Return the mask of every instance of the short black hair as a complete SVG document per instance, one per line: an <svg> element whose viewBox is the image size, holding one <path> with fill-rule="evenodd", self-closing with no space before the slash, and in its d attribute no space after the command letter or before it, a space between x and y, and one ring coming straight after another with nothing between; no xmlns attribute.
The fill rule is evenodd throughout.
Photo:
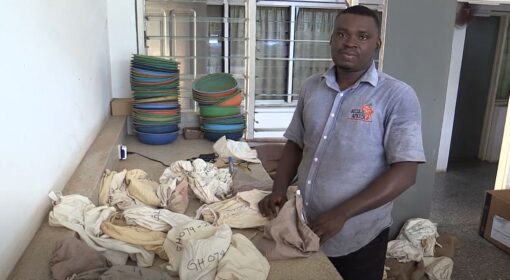
<svg viewBox="0 0 510 280"><path fill-rule="evenodd" d="M371 17L374 21L378 30L379 36L381 32L381 28L380 25L381 25L379 17L377 13L373 10L361 5L357 5L349 7L348 8L339 12L336 17L335 22L341 15L346 14L350 14L366 16Z"/></svg>

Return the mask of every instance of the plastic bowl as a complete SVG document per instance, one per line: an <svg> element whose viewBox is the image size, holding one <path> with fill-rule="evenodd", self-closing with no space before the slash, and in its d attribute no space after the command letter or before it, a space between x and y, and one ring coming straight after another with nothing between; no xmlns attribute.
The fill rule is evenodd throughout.
<svg viewBox="0 0 510 280"><path fill-rule="evenodd" d="M179 109L180 107L178 103L166 102L161 102L160 104L156 103L135 104L133 107L135 108L133 109L152 110L166 110Z"/></svg>
<svg viewBox="0 0 510 280"><path fill-rule="evenodd" d="M136 131L143 133L159 134L164 133L169 133L174 132L179 130L179 126L176 124L153 125L138 125L134 125Z"/></svg>
<svg viewBox="0 0 510 280"><path fill-rule="evenodd" d="M223 99L214 106L218 106L223 107L234 106L240 106L240 105L242 101L242 96L241 92L230 97Z"/></svg>
<svg viewBox="0 0 510 280"><path fill-rule="evenodd" d="M241 130L245 128L244 122L243 124L209 124L205 123L201 126L203 126L204 130L217 131L232 131Z"/></svg>
<svg viewBox="0 0 510 280"><path fill-rule="evenodd" d="M214 93L207 93L201 92L194 90L192 90L193 97L197 98L210 99L216 100L217 99L223 98L228 96L233 95L240 89L237 88L233 88L226 91Z"/></svg>
<svg viewBox="0 0 510 280"><path fill-rule="evenodd" d="M179 131L177 131L169 133L162 133L158 134L152 133L146 133L140 132L135 130L136 132L137 137L140 142L151 145L162 145L171 143L176 140L179 134Z"/></svg>
<svg viewBox="0 0 510 280"><path fill-rule="evenodd" d="M205 94L217 94L226 92L233 89L237 88L238 85L236 80L234 79L232 75L225 73L216 73L212 74L206 75L194 81L192 85L192 89L200 93Z"/></svg>
<svg viewBox="0 0 510 280"><path fill-rule="evenodd" d="M219 133L207 131L204 131L204 137L210 141L215 142L223 136L226 136L227 139L234 140L238 140L243 136L244 130L240 130L242 131L227 133Z"/></svg>
<svg viewBox="0 0 510 280"><path fill-rule="evenodd" d="M133 109L133 112L137 114L149 116L171 116L176 115L180 113L180 109L159 110L137 109Z"/></svg>
<svg viewBox="0 0 510 280"><path fill-rule="evenodd" d="M204 117L217 117L233 115L239 114L241 110L239 106L228 106L224 107L216 106L201 106L200 109L200 115Z"/></svg>

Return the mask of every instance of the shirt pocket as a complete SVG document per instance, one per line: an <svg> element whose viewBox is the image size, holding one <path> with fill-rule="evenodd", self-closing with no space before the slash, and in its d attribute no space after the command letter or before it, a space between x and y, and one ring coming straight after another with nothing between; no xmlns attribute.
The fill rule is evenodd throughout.
<svg viewBox="0 0 510 280"><path fill-rule="evenodd" d="M337 127L336 128L344 145L361 146L365 149L381 149L383 144L384 127L383 120L383 115L376 105L370 102L355 102L348 104L342 104L342 112L336 123Z"/></svg>

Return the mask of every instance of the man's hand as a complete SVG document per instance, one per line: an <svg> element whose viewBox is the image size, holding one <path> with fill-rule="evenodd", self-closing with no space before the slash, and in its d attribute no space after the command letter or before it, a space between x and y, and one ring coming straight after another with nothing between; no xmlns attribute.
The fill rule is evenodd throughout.
<svg viewBox="0 0 510 280"><path fill-rule="evenodd" d="M341 230L347 220L355 216L376 208L395 199L399 195L415 183L418 162L399 162L391 165L389 169L384 172L375 179L363 190L354 196L338 205L334 208L322 214L312 221L310 227L320 238L322 243L332 237Z"/></svg>
<svg viewBox="0 0 510 280"><path fill-rule="evenodd" d="M286 190L285 192L280 191L276 191L268 195L261 200L258 205L262 216L269 218L267 219L272 219L276 217L278 213L278 212L287 200L286 194Z"/></svg>
<svg viewBox="0 0 510 280"><path fill-rule="evenodd" d="M320 243L322 244L329 239L339 232L342 228L347 219L342 213L338 213L335 208L322 214L315 219L310 223L310 227L320 239Z"/></svg>
<svg viewBox="0 0 510 280"><path fill-rule="evenodd" d="M302 149L295 143L289 140L288 140L282 151L281 158L278 164L276 177L273 186L273 192L258 203L261 214L265 217L271 219L277 216L278 212L287 200L287 196L286 195L288 187L291 181L295 176L302 157Z"/></svg>

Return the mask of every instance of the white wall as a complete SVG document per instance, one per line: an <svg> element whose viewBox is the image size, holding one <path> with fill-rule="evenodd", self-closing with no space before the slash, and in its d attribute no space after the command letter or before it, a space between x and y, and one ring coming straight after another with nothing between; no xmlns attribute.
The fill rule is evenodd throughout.
<svg viewBox="0 0 510 280"><path fill-rule="evenodd" d="M505 122L502 142L501 147L501 152L499 158L498 167L495 185L495 190L504 189L510 189L510 113L507 112Z"/></svg>
<svg viewBox="0 0 510 280"><path fill-rule="evenodd" d="M107 6L105 1L73 0L41 0L37 1L21 0L5 0L0 10L0 35L2 39L0 46L0 82L1 108L0 167L2 178L0 189L0 248L1 255L0 279L5 279L30 241L48 212L50 205L47 195L49 191L62 189L102 126L108 115L109 101L111 97L107 25Z"/></svg>
<svg viewBox="0 0 510 280"><path fill-rule="evenodd" d="M496 105L494 108L491 120L491 125L490 134L488 138L487 149L484 160L494 163L498 162L501 151L501 148L506 118L508 106L504 106Z"/></svg>
<svg viewBox="0 0 510 280"><path fill-rule="evenodd" d="M446 171L448 163L451 140L454 120L456 103L460 77L466 31L466 27L455 28L452 42L452 52L450 64L449 75L443 120L440 143L438 152L437 171Z"/></svg>
<svg viewBox="0 0 510 280"><path fill-rule="evenodd" d="M256 108L254 116L254 130L255 128L254 137L257 138L283 138L283 134L290 123L295 109L294 107L283 107L279 108Z"/></svg>
<svg viewBox="0 0 510 280"><path fill-rule="evenodd" d="M430 213L437 160L449 74L456 8L457 0L426 1L420 0L390 0L386 6L387 12L386 33L384 43L384 66L383 71L407 83L414 88L420 101L422 112L423 145L427 162L419 165L416 184L401 195L395 201L393 212L393 222L391 236L393 236L407 219L414 217L428 218ZM430 15L434 15L432 21Z"/></svg>
<svg viewBox="0 0 510 280"><path fill-rule="evenodd" d="M108 28L111 64L112 96L115 98L126 98L132 96L130 88L129 74L130 70L130 61L131 55L137 53L137 42L135 4L135 0L107 0L108 12Z"/></svg>

